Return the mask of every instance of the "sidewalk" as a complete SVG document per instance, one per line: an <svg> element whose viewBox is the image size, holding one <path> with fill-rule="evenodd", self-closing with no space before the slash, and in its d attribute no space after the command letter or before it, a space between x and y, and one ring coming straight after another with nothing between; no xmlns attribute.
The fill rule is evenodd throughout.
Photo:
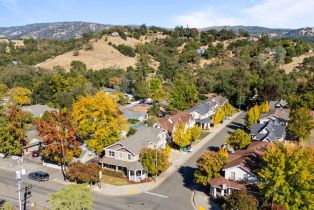
<svg viewBox="0 0 314 210"><path fill-rule="evenodd" d="M104 195L114 196L118 196L138 194L152 190L157 187L161 184L176 171L189 160L192 156L206 144L219 132L227 126L227 125L241 114L241 112L238 112L228 120L225 121L225 122L214 127L209 130L209 134L197 144L193 146L193 152L187 153L176 151L172 151L172 153L181 153L180 158L173 162L171 166L163 173L157 178L157 182L141 183L122 186L115 186L107 184L102 184L101 190L97 185L92 187L94 191L100 193Z"/></svg>
<svg viewBox="0 0 314 210"><path fill-rule="evenodd" d="M210 200L210 197L203 192L199 191L194 191L192 195L192 203L195 209L198 210L220 210L220 208Z"/></svg>

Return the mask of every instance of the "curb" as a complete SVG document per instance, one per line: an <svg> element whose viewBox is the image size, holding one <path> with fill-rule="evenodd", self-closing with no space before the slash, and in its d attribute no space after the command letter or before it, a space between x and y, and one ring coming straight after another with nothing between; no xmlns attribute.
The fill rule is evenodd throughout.
<svg viewBox="0 0 314 210"><path fill-rule="evenodd" d="M194 198L195 194L195 191L193 190L191 198L191 202L194 209L197 210L197 209Z"/></svg>

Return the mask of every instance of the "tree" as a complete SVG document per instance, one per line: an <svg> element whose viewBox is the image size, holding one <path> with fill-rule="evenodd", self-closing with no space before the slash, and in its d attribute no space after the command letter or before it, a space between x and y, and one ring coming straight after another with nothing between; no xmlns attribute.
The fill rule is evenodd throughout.
<svg viewBox="0 0 314 210"><path fill-rule="evenodd" d="M252 125L258 121L260 117L260 109L257 103L255 106L251 107L247 113L246 118L246 124L247 128L249 128L250 129Z"/></svg>
<svg viewBox="0 0 314 210"><path fill-rule="evenodd" d="M51 194L51 197L48 202L52 207L53 210L91 210L92 208L93 199L92 194L90 188L86 185L80 184L76 184L78 185L69 185L65 187L64 187L59 191L55 192Z"/></svg>
<svg viewBox="0 0 314 210"><path fill-rule="evenodd" d="M179 110L184 110L189 108L195 104L198 100L198 94L199 94L195 85L190 78L182 74L177 74L174 79L173 83L170 90L171 97L170 101L170 105L175 108Z"/></svg>
<svg viewBox="0 0 314 210"><path fill-rule="evenodd" d="M269 102L268 101L264 101L259 107L260 107L260 112L263 113L267 113L269 110Z"/></svg>
<svg viewBox="0 0 314 210"><path fill-rule="evenodd" d="M265 201L269 203L275 203L283 205L288 209L296 210L299 209L311 209L313 206L312 202L314 199L313 189L314 171L314 148L298 146L294 144L289 144L277 143L275 144L271 144L262 158L262 165L261 169L258 173L261 179L260 189L265 198Z"/></svg>
<svg viewBox="0 0 314 210"><path fill-rule="evenodd" d="M212 125L214 126L222 122L225 116L225 114L222 108L219 108L214 115L212 119Z"/></svg>
<svg viewBox="0 0 314 210"><path fill-rule="evenodd" d="M0 210L14 210L15 209L13 205L11 205L13 204L7 201L3 202L5 203L0 203Z"/></svg>
<svg viewBox="0 0 314 210"><path fill-rule="evenodd" d="M250 144L251 140L251 138L249 134L248 134L244 131L240 129L238 129L232 133L227 139L227 144L231 146L234 150L244 149Z"/></svg>
<svg viewBox="0 0 314 210"><path fill-rule="evenodd" d="M104 147L115 142L119 140L121 131L126 130L127 123L120 113L119 106L113 99L110 95L100 92L92 96L88 96L80 98L77 102L73 104L72 109L71 115L73 118L73 123L78 129L78 134L83 138L87 139L87 143L88 147L98 153L102 152Z"/></svg>
<svg viewBox="0 0 314 210"><path fill-rule="evenodd" d="M232 116L234 114L235 110L233 106L229 103L228 102L224 104L222 108L223 112L225 116Z"/></svg>
<svg viewBox="0 0 314 210"><path fill-rule="evenodd" d="M70 65L71 66L70 71L77 74L83 74L85 73L87 69L86 64L78 60L73 60Z"/></svg>
<svg viewBox="0 0 314 210"><path fill-rule="evenodd" d="M312 118L310 114L310 110L306 108L300 107L302 108L294 109L292 110L290 114L290 121L287 128L288 128L288 131L291 135L299 140L304 140L308 138L312 129L314 128L314 123Z"/></svg>
<svg viewBox="0 0 314 210"><path fill-rule="evenodd" d="M274 49L275 53L275 60L276 64L280 65L279 66L283 64L284 64L285 59L286 51L282 46L278 46Z"/></svg>
<svg viewBox="0 0 314 210"><path fill-rule="evenodd" d="M27 142L26 141L26 129L28 125L32 122L32 118L29 113L21 111L20 109L13 106L11 107L10 107L7 113L2 113L0 117L0 152L10 156L11 155L21 155L23 150L23 146L25 146Z"/></svg>
<svg viewBox="0 0 314 210"><path fill-rule="evenodd" d="M181 148L185 147L191 144L192 134L190 129L187 129L184 123L180 123L175 126L175 130L173 134L173 140L176 145L177 145Z"/></svg>
<svg viewBox="0 0 314 210"><path fill-rule="evenodd" d="M154 77L149 81L148 88L148 93L149 97L153 99L155 102L159 103L165 96L165 91L163 89L162 84L159 78L155 77Z"/></svg>
<svg viewBox="0 0 314 210"><path fill-rule="evenodd" d="M0 83L0 99L2 99L8 91L8 89L7 85Z"/></svg>
<svg viewBox="0 0 314 210"><path fill-rule="evenodd" d="M197 169L194 175L195 179L194 180L195 182L204 186L207 186L212 178L215 177L220 176L219 172L227 162L227 158L224 153L220 151L216 152L210 151L205 151L198 160L197 163Z"/></svg>
<svg viewBox="0 0 314 210"><path fill-rule="evenodd" d="M30 97L32 92L29 89L25 88L17 87L9 90L9 93L10 101L14 103L14 104L21 105L29 104L31 103L31 99Z"/></svg>
<svg viewBox="0 0 314 210"><path fill-rule="evenodd" d="M69 181L72 181L78 183L85 183L94 184L99 182L99 173L101 170L101 168L98 163L94 162L90 162L85 164L78 161L79 162L74 162L70 164L66 173L66 175Z"/></svg>
<svg viewBox="0 0 314 210"><path fill-rule="evenodd" d="M78 157L81 153L80 144L76 136L77 131L72 124L72 119L67 112L46 112L42 118L36 118L36 127L39 133L43 140L42 159L61 165L66 165L72 161L73 157Z"/></svg>
<svg viewBox="0 0 314 210"><path fill-rule="evenodd" d="M225 201L223 205L223 209L228 210L232 209L247 210L257 210L258 208L258 200L252 195L245 193L247 192L241 191L235 191L229 196L225 198Z"/></svg>
<svg viewBox="0 0 314 210"><path fill-rule="evenodd" d="M197 138L198 140L201 134L201 130L199 126L195 125L193 128L189 128L191 133L191 142L193 142L197 140Z"/></svg>
<svg viewBox="0 0 314 210"><path fill-rule="evenodd" d="M157 152L157 169L156 166L156 149L147 148L143 148L140 154L140 161L142 164L145 170L150 176L154 176L157 172L159 174L163 172L168 168L170 164L168 158L169 160L169 155L167 150L166 149L162 150L158 149Z"/></svg>

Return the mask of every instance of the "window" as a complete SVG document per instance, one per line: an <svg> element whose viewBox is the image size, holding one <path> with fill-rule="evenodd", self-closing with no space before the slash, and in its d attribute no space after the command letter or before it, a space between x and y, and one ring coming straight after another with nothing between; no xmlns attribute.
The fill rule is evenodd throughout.
<svg viewBox="0 0 314 210"><path fill-rule="evenodd" d="M235 172L231 172L231 179L234 180L235 180Z"/></svg>
<svg viewBox="0 0 314 210"><path fill-rule="evenodd" d="M244 174L244 180L248 180L248 174Z"/></svg>
<svg viewBox="0 0 314 210"><path fill-rule="evenodd" d="M109 155L110 157L114 157L115 155L114 151L109 151Z"/></svg>
<svg viewBox="0 0 314 210"><path fill-rule="evenodd" d="M131 160L131 154L128 154L128 160Z"/></svg>

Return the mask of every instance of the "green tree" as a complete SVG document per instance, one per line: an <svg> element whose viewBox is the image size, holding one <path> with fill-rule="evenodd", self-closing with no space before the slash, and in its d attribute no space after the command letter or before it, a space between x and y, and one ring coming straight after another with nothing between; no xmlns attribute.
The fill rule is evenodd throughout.
<svg viewBox="0 0 314 210"><path fill-rule="evenodd" d="M191 79L186 76L182 74L177 74L175 77L172 85L170 91L171 98L170 99L170 105L175 108L179 110L184 110L189 108L195 104L198 100L198 96L199 94L195 85L191 80Z"/></svg>
<svg viewBox="0 0 314 210"><path fill-rule="evenodd" d="M86 64L78 60L73 60L70 65L71 66L70 71L77 74L83 74L85 73L87 69Z"/></svg>
<svg viewBox="0 0 314 210"><path fill-rule="evenodd" d="M233 149L237 150L241 149L245 149L250 143L251 142L251 138L249 134L248 134L244 131L240 129L238 129L235 131L227 138L226 143L232 147Z"/></svg>
<svg viewBox="0 0 314 210"><path fill-rule="evenodd" d="M170 164L168 158L169 160L169 155L167 150L164 149L164 150L157 149L157 169L156 166L156 149L147 148L143 148L140 154L140 161L142 164L145 170L150 176L154 176L157 172L159 174L163 172L168 168Z"/></svg>
<svg viewBox="0 0 314 210"><path fill-rule="evenodd" d="M278 143L276 144L271 144L262 158L262 165L261 169L258 173L261 179L260 189L265 198L265 201L269 203L275 203L283 205L289 210L306 209L312 209L313 205L312 201L314 200L313 186L314 174L314 148L298 146L294 144L289 145L289 144Z"/></svg>
<svg viewBox="0 0 314 210"><path fill-rule="evenodd" d="M8 89L7 85L0 83L0 99L2 99L8 91Z"/></svg>
<svg viewBox="0 0 314 210"><path fill-rule="evenodd" d="M290 121L287 128L288 128L288 131L291 135L299 140L304 140L308 138L312 129L314 128L314 123L312 118L310 114L310 110L306 108L300 107L302 108L294 109L292 110L290 114Z"/></svg>
<svg viewBox="0 0 314 210"><path fill-rule="evenodd" d="M195 182L204 186L207 186L212 178L215 177L220 176L219 172L227 162L227 158L224 153L225 152L218 151L220 152L206 151L201 156L198 160L197 163L197 169L194 175L194 180Z"/></svg>
<svg viewBox="0 0 314 210"><path fill-rule="evenodd" d="M155 77L154 77L149 81L148 88L148 93L149 97L153 99L155 102L159 103L165 96L165 91L163 89L162 84L159 78Z"/></svg>
<svg viewBox="0 0 314 210"><path fill-rule="evenodd" d="M234 209L245 210L257 210L258 208L258 200L252 195L245 193L247 192L241 191L236 191L231 194L231 195L226 197L223 205L223 209L226 210Z"/></svg>
<svg viewBox="0 0 314 210"><path fill-rule="evenodd" d="M76 184L78 185L69 185L63 188L59 191L55 192L51 194L51 197L48 202L51 205L53 210L90 210L92 209L93 199L92 194L90 188L86 185L80 184Z"/></svg>

